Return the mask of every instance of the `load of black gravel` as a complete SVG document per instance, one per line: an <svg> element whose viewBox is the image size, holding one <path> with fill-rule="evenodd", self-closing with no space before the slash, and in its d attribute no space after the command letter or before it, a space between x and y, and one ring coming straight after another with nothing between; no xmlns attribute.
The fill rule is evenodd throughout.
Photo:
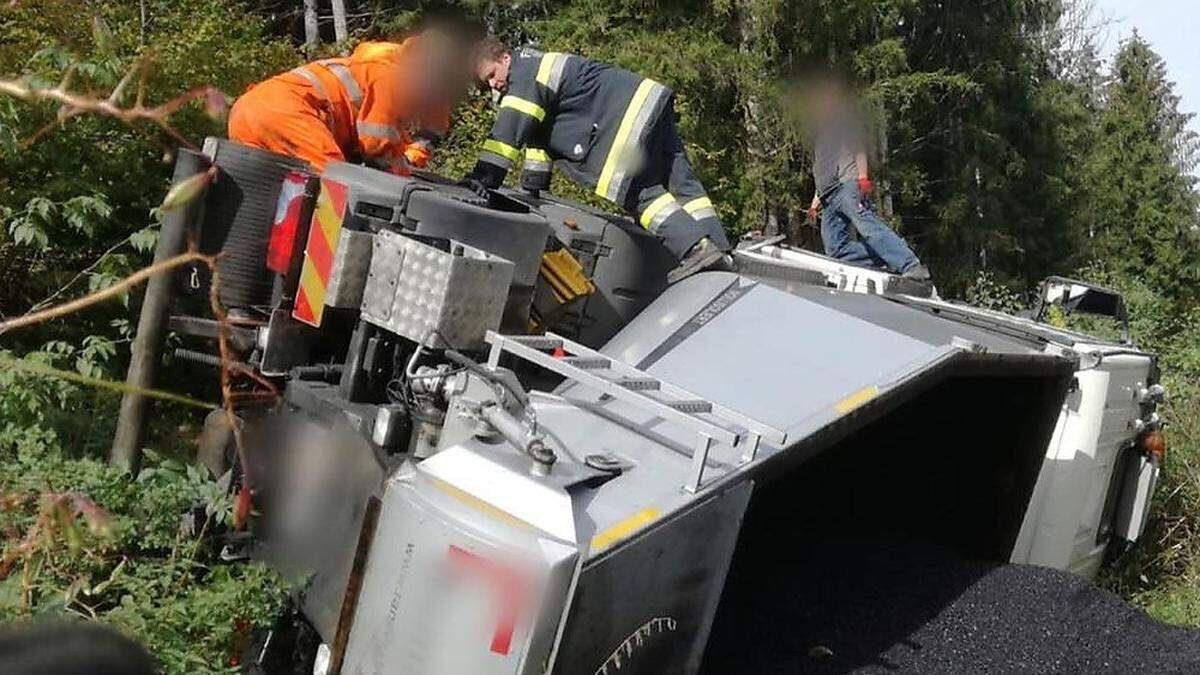
<svg viewBox="0 0 1200 675"><path fill-rule="evenodd" d="M949 548L899 537L861 536L841 539L838 535L812 536L772 547L776 554L734 561L702 669L707 673L831 673L862 672L961 673L991 672L1124 673L1200 673L1200 632L1161 624L1116 596L1068 573L1040 567L982 562L965 558Z"/></svg>

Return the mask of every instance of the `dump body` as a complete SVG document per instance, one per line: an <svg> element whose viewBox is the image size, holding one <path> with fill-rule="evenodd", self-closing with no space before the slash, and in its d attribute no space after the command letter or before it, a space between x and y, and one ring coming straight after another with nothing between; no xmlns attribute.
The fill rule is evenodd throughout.
<svg viewBox="0 0 1200 675"><path fill-rule="evenodd" d="M884 271L852 265L777 243L766 243L741 248L736 255L750 275L779 287L792 287L812 282L808 279L795 280L797 272L816 275L816 283L859 293L877 294L943 318L1003 335L1037 349L1058 350L1073 357L1079 365L1045 456L1043 468L1011 561L1059 568L1090 578L1096 575L1113 541L1136 542L1144 528L1158 474L1158 460L1142 450L1140 441L1156 422L1156 399L1147 392L1158 382L1157 357L1138 349L1127 340L1109 340L1054 327L1035 320L937 299L931 287L914 284Z"/></svg>

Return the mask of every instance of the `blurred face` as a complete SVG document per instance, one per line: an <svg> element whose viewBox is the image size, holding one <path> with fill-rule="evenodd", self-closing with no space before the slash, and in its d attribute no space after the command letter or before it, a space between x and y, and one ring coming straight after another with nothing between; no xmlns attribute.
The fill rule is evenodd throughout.
<svg viewBox="0 0 1200 675"><path fill-rule="evenodd" d="M818 123L822 123L838 115L846 105L848 95L842 83L826 79L811 83L807 98L808 115L811 121Z"/></svg>
<svg viewBox="0 0 1200 675"><path fill-rule="evenodd" d="M503 93L507 88L509 71L511 63L511 54L506 53L498 58L483 57L478 60L476 76L479 82L497 92Z"/></svg>
<svg viewBox="0 0 1200 675"><path fill-rule="evenodd" d="M415 66L403 69L400 75L407 82L407 89L416 101L420 101L436 109L452 108L463 95L470 78L469 71L469 60L462 56L461 47L452 37L437 31L428 31L422 34L413 52L411 64Z"/></svg>

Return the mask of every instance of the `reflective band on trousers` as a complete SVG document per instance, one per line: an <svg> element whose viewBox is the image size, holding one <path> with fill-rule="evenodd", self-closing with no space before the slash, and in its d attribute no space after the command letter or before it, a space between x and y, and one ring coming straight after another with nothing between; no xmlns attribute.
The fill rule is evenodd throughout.
<svg viewBox="0 0 1200 675"><path fill-rule="evenodd" d="M569 55L555 52L549 52L542 55L537 76L537 82L548 88L551 92L556 93L561 83L562 77Z"/></svg>
<svg viewBox="0 0 1200 675"><path fill-rule="evenodd" d="M717 214L714 206L709 198L706 196L687 201L683 206L684 210L692 216L696 220L701 220L709 218L716 218Z"/></svg>
<svg viewBox="0 0 1200 675"><path fill-rule="evenodd" d="M640 220L641 225L652 232L656 231L663 221L671 215L682 208L672 194L665 193L650 203L642 213Z"/></svg>
<svg viewBox="0 0 1200 675"><path fill-rule="evenodd" d="M528 171L543 172L549 172L551 169L551 160L548 154L543 150L535 148L527 148L525 154L524 169Z"/></svg>
<svg viewBox="0 0 1200 675"><path fill-rule="evenodd" d="M646 78L640 83L625 112L612 145L609 150L595 190L596 194L618 204L622 203L628 187L630 171L639 168L638 148L651 121L651 116L668 92L665 86Z"/></svg>
<svg viewBox="0 0 1200 675"><path fill-rule="evenodd" d="M544 120L546 112L542 107L530 101L511 95L506 95L501 101L500 108L510 108L516 110L532 117L539 121Z"/></svg>
<svg viewBox="0 0 1200 675"><path fill-rule="evenodd" d="M399 130L393 126L382 124L363 122L357 122L356 127L357 133L361 136L366 136L391 140L400 140L402 136Z"/></svg>
<svg viewBox="0 0 1200 675"><path fill-rule="evenodd" d="M494 139L488 139L483 146L483 152L480 157L480 159L507 169L520 158L520 151L516 148L501 141Z"/></svg>

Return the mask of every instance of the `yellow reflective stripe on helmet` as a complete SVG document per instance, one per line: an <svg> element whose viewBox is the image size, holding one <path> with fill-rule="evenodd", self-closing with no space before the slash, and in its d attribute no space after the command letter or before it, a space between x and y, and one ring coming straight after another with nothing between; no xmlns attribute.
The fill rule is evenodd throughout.
<svg viewBox="0 0 1200 675"><path fill-rule="evenodd" d="M684 210L691 214L702 209L715 207L708 197L701 197L688 202L683 205Z"/></svg>
<svg viewBox="0 0 1200 675"><path fill-rule="evenodd" d="M501 141L494 139L489 139L483 144L483 149L494 153L509 160L511 162L516 162L520 157L520 151L516 148Z"/></svg>
<svg viewBox="0 0 1200 675"><path fill-rule="evenodd" d="M665 209L671 206L675 203L675 198L669 193L664 193L650 203L643 212L640 218L640 222L643 227L649 229L653 223L656 216Z"/></svg>
<svg viewBox="0 0 1200 675"><path fill-rule="evenodd" d="M545 150L537 148L526 148L526 161L533 161L550 162L551 160L549 155Z"/></svg>
<svg viewBox="0 0 1200 675"><path fill-rule="evenodd" d="M535 118L539 121L545 120L546 112L542 107L530 101L511 95L506 95L502 100L500 104L500 108L511 108Z"/></svg>
<svg viewBox="0 0 1200 675"><path fill-rule="evenodd" d="M638 114L656 83L649 79L644 79L639 85L624 114L616 136L610 149L598 181L595 193L600 196L608 198L610 185L617 168Z"/></svg>

